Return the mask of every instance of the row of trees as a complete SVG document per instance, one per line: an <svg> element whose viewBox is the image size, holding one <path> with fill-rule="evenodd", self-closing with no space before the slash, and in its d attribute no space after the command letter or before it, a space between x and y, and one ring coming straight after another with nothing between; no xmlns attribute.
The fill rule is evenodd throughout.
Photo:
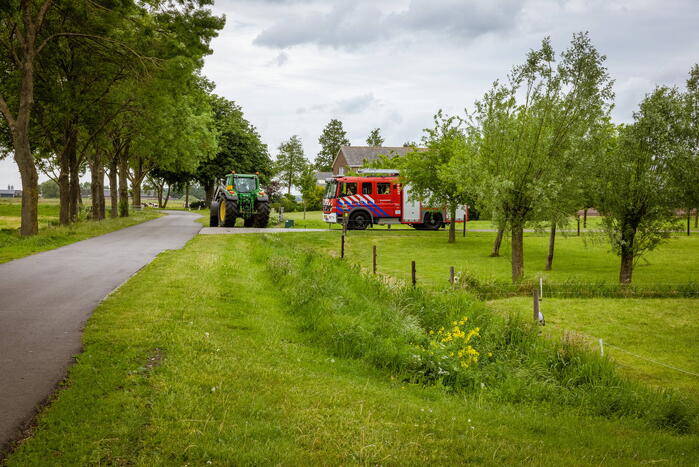
<svg viewBox="0 0 699 467"><path fill-rule="evenodd" d="M59 185L61 225L77 221L80 197L80 176L88 169L91 175L92 219L103 219L107 214L104 193L106 174L112 195L109 213L112 217L129 215L129 190L134 205L140 205L141 186L146 181L166 199L171 186L186 187L194 180L203 185L210 200L216 179L229 170L270 172L271 166L267 150L253 126L245 120L239 105L213 94L213 85L200 75L204 56L210 53L210 41L224 25L224 18L214 16L207 8L213 0L124 1L92 0L13 0L0 5L0 96L0 148L5 156L12 154L20 171L23 190L21 235L37 234L38 175L40 170Z"/></svg>
<svg viewBox="0 0 699 467"><path fill-rule="evenodd" d="M400 159L381 162L401 167L403 177L410 181L416 193L446 205L453 214L457 205L467 203L478 206L481 212L490 212L499 229L492 255L498 255L503 235L507 230L511 233L512 281L521 279L524 272L524 227L536 222L548 226L550 234L547 270L553 265L556 228L564 225L578 210L594 206L601 212L612 247L621 259L619 282L631 283L634 262L645 252L657 246L675 226L678 207L688 212L699 206L699 66L692 68L686 91L660 86L643 100L630 125L614 125L609 117L613 102L612 81L604 65L605 58L593 47L588 34L575 34L569 47L557 60L549 40L545 39L539 49L531 51L522 65L514 67L506 82L497 81L464 117L450 117L438 112L433 129L426 129L423 141L426 151L413 152ZM455 241L453 223L448 241Z"/></svg>

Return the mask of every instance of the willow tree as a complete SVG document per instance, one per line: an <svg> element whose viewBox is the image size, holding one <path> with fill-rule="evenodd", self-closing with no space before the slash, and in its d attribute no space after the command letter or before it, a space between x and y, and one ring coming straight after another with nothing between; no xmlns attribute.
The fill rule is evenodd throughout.
<svg viewBox="0 0 699 467"><path fill-rule="evenodd" d="M586 33L574 34L569 46L557 61L549 39L543 39L540 49L530 51L524 64L514 67L506 83L495 82L492 89L477 103L472 121L479 150L479 173L481 177L481 198L489 201L495 219L501 225L506 225L511 229L512 259L512 281L518 281L524 274L524 226L528 221L545 217L546 206L552 206L565 181L561 176L575 163L572 149L577 141L594 125L608 115L613 95L611 88L612 83L604 65L605 57L599 54Z"/></svg>
<svg viewBox="0 0 699 467"><path fill-rule="evenodd" d="M631 283L635 263L642 255L658 246L669 234L677 220L675 213L679 192L678 187L673 178L673 165L685 150L686 140L683 134L683 101L677 89L661 87L645 98L638 111L634 113L634 124L620 127L616 143L610 150L600 167L601 176L596 205L604 217L603 223L613 249L621 259L619 278L621 284Z"/></svg>

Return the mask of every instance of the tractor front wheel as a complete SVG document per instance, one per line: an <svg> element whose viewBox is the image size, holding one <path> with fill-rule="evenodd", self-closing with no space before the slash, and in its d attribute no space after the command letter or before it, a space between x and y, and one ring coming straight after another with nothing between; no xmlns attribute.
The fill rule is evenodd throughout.
<svg viewBox="0 0 699 467"><path fill-rule="evenodd" d="M212 201L210 205L210 227L217 227L219 224L219 202L217 201Z"/></svg>
<svg viewBox="0 0 699 467"><path fill-rule="evenodd" d="M256 202L255 209L256 213L253 219L253 226L259 228L266 228L268 224L269 220L270 212L270 207L268 202L264 201Z"/></svg>
<svg viewBox="0 0 699 467"><path fill-rule="evenodd" d="M224 198L219 201L218 218L219 216L219 227L234 227L237 215L237 201L232 201Z"/></svg>

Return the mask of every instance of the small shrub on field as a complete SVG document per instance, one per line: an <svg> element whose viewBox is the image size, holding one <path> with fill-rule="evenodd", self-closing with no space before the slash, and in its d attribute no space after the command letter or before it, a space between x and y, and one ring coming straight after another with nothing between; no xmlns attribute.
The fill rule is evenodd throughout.
<svg viewBox="0 0 699 467"><path fill-rule="evenodd" d="M268 238L265 253L268 270L274 282L287 297L289 311L299 318L301 330L309 334L312 342L327 349L336 356L361 359L407 381L423 384L437 384L451 391L474 392L501 402L510 403L538 402L578 407L587 412L609 417L628 416L642 418L666 429L681 432L695 430L696 409L672 395L660 393L623 379L610 361L591 351L583 340L571 333L562 339L544 338L540 327L515 315L505 317L491 313L473 296L463 292L440 294L406 286L402 283L362 273L358 267L308 251L289 248L278 240Z"/></svg>

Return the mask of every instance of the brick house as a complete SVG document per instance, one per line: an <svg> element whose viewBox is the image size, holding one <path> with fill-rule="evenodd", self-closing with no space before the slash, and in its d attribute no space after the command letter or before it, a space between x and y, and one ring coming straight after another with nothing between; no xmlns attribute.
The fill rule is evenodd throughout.
<svg viewBox="0 0 699 467"><path fill-rule="evenodd" d="M351 170L355 170L362 167L366 161L370 161L378 159L380 155L385 155L389 157L402 156L414 150L412 147L379 147L357 146L342 146L338 152L333 162L333 175L342 175L347 173ZM422 147L417 150L424 150Z"/></svg>

